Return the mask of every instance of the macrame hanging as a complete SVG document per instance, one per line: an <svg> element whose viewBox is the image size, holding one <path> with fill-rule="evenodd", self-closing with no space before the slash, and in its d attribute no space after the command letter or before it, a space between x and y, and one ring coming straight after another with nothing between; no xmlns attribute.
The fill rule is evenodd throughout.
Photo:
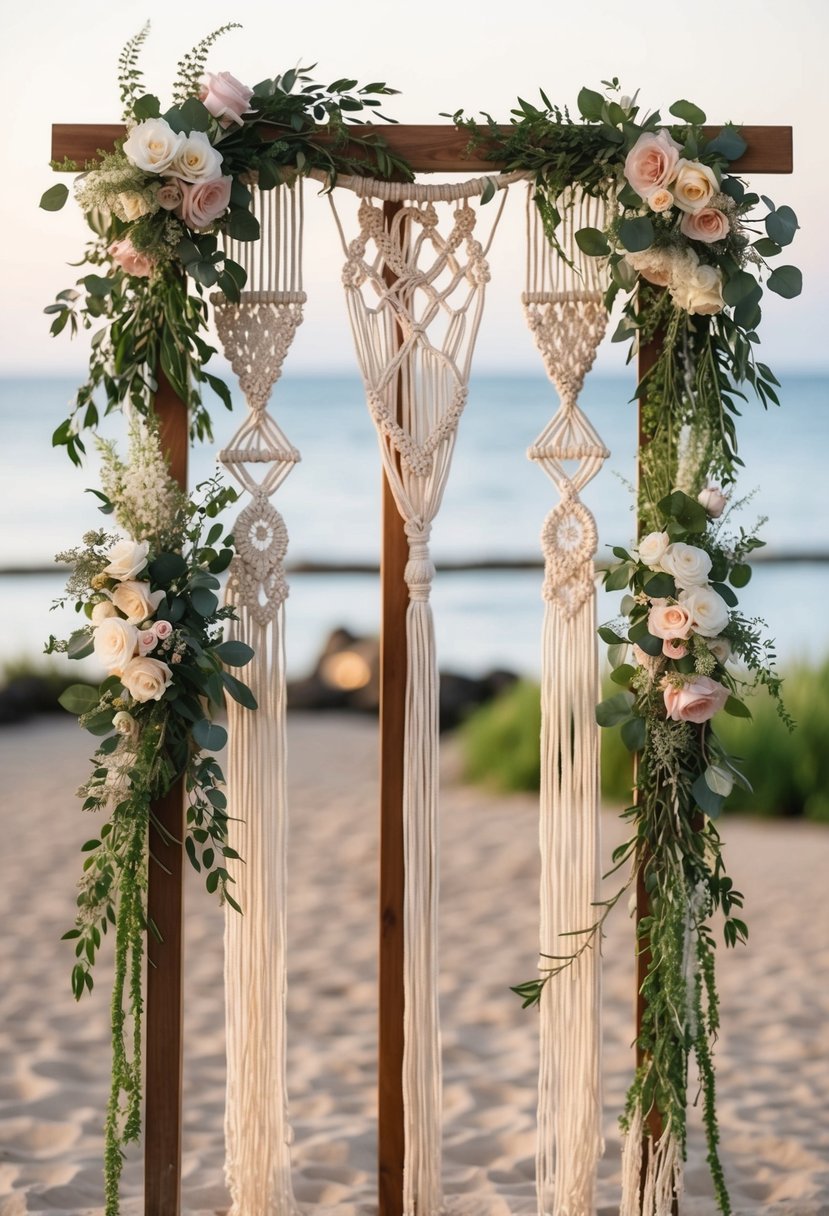
<svg viewBox="0 0 829 1216"><path fill-rule="evenodd" d="M484 180L441 186L401 185L356 178L337 181L359 195L359 236L348 242L334 208L346 258L343 282L370 414L376 428L383 467L408 537L409 559L404 573L408 589L403 811L405 882L404 913L404 1213L408 1216L436 1216L441 1207L441 1054L437 989L438 837L438 693L433 624L429 598L434 569L429 552L429 536L447 481L459 420L466 401L471 361L489 277L487 251L505 203L505 189L485 248L475 237L476 210L469 201L483 192ZM382 200L396 204L385 215ZM515 178L495 179L501 188Z"/></svg>
<svg viewBox="0 0 829 1216"><path fill-rule="evenodd" d="M237 554L230 571L225 601L235 609L236 619L229 622L229 636L251 645L255 656L244 675L258 702L258 712L250 713L228 697L229 739L227 774L229 798L229 841L244 860L234 865L235 894L244 914L227 909L225 936L225 976L227 1048L226 1179L233 1200L230 1216L288 1216L296 1211L291 1182L285 1058L287 817L286 782L284 607L288 591L283 564L288 541L284 520L269 500L300 457L265 408L302 317L302 188L300 182L266 191L253 187L251 209L262 225L258 242L228 241L227 255L247 269L247 283L239 304L214 296L216 323L221 342L246 398L250 414L218 458L251 498L233 526Z"/></svg>
<svg viewBox="0 0 829 1216"><path fill-rule="evenodd" d="M563 220L556 234L566 258L550 247L530 190L527 202L527 283L522 299L526 320L560 396L558 411L527 453L553 480L561 499L545 519L541 538L545 561L542 666L540 967L554 968L586 942L584 932L596 921L599 876L598 729L595 718L598 689L594 570L597 535L594 518L578 497L583 488L598 472L609 453L576 402L606 328L607 316L603 301L604 264L581 253L573 237L579 227L604 227L604 203L570 188L557 202ZM602 1151L600 1053L600 942L593 936L577 959L549 978L541 993L537 1165L537 1191L539 1216L588 1216L595 1211L594 1193L597 1164Z"/></svg>

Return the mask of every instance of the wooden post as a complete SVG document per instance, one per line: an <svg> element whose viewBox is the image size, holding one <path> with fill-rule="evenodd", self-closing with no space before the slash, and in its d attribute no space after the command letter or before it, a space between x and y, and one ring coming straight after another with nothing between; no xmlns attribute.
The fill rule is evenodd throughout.
<svg viewBox="0 0 829 1216"><path fill-rule="evenodd" d="M378 995L378 1194L379 1216L403 1216L404 1118L402 1077L404 1042L404 872L403 794L405 699L407 677L406 620L409 593L403 576L408 558L408 544L403 521L384 472L382 507L381 607L380 766L379 990ZM387 228L401 206L400 202L385 202L384 217ZM384 268L384 278L390 286L395 281L393 272ZM397 383L399 412L401 372ZM397 342L403 341L398 328Z"/></svg>
<svg viewBox="0 0 829 1216"><path fill-rule="evenodd" d="M145 1123L144 1144L145 1178L144 1216L180 1216L183 1029L183 874L184 792L181 778L153 807L149 836L148 917L161 939L149 931L146 1008ZM160 371L155 410L159 420L161 445L168 458L172 476L183 489L187 488L188 410Z"/></svg>

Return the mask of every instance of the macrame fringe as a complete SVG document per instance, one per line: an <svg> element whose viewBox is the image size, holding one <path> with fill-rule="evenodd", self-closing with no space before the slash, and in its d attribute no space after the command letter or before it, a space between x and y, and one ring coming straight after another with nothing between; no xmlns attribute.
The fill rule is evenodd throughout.
<svg viewBox="0 0 829 1216"><path fill-rule="evenodd" d="M597 918L599 839L598 806L598 731L594 717L598 685L593 594L569 617L548 601L545 609L542 669L542 768L540 843L542 861L540 923L541 967L557 965L556 960L542 955L566 955L578 949L585 940L583 936L561 936L587 929ZM596 939L577 960L546 984L541 996L537 1169L539 1216L593 1216L596 1167L602 1153L601 1112L600 942Z"/></svg>
<svg viewBox="0 0 829 1216"><path fill-rule="evenodd" d="M632 1116L623 1149L622 1166L622 1193L620 1216L672 1216L674 1201L681 1198L683 1186L683 1161L682 1150L668 1125L657 1141L647 1140L648 1161L643 1175L644 1122L641 1105L637 1104Z"/></svg>
<svg viewBox="0 0 829 1216"><path fill-rule="evenodd" d="M229 741L227 772L229 796L229 842L244 860L231 864L235 883L232 892L242 907L242 915L227 907L225 934L225 982L228 1076L225 1124L226 1146L225 1178L232 1197L230 1216L294 1216L297 1210L292 1190L289 1146L292 1138L287 1109L285 1008L286 1004L287 824L285 705L284 605L280 605L268 624L259 624L237 594L230 579L226 601L236 609L238 619L232 623L232 636L254 648L255 657L243 672L260 708L254 713L228 700Z"/></svg>
<svg viewBox="0 0 829 1216"><path fill-rule="evenodd" d="M404 919L404 1037L403 1088L405 1120L404 1214L414 1216L417 1212L436 1216L442 1204L441 1169L442 1083L441 1046L437 989L438 977L438 913L439 891L438 821L438 681L432 611L426 599L413 599L407 610L407 656L408 670L406 694L404 783L403 799L405 886Z"/></svg>

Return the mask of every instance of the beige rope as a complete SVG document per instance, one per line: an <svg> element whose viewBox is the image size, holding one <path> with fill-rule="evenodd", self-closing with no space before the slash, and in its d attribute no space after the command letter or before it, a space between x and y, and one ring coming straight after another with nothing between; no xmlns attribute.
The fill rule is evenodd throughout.
<svg viewBox="0 0 829 1216"><path fill-rule="evenodd" d="M541 534L545 563L542 661L540 967L556 966L556 959L575 951L584 939L565 935L585 930L596 920L599 876L598 743L595 709L599 691L593 562L597 545L596 522L577 494L598 472L609 453L576 402L606 327L599 271L593 260L581 256L573 233L582 226L603 226L599 202L569 192L559 200L563 220L556 233L570 264L550 247L529 190L527 201L527 284L522 299L527 322L561 398L558 411L527 453L555 483L561 500L548 515ZM536 1198L540 1216L591 1216L595 1209L595 1177L601 1152L600 1005L599 942L566 969L548 980L541 997Z"/></svg>
<svg viewBox="0 0 829 1216"><path fill-rule="evenodd" d="M507 174L495 174L468 179L460 182L441 183L401 182L385 181L368 177L341 175L336 178L335 187L351 191L360 198L370 198L382 201L435 202L451 202L480 197L489 184L497 190L505 190L512 184L529 179L532 175L524 171L515 171ZM308 175L328 186L331 178L323 170L312 170Z"/></svg>
<svg viewBox="0 0 829 1216"><path fill-rule="evenodd" d="M477 213L468 200L479 189L454 194L449 214L431 189L425 197L408 189L397 195L402 204L388 223L377 197L393 197L387 190L359 200L357 211L358 234L347 242L332 196L331 202L346 254L343 283L370 415L376 428L382 464L405 527L410 552L404 576L408 587L403 816L405 876L404 919L404 1049L403 1082L405 1145L403 1206L406 1216L436 1216L442 1207L441 1166L441 1058L438 1004L438 701L434 630L429 598L434 569L427 544L448 477L459 420L466 402L468 378L489 275L484 248L476 236ZM504 208L505 190L493 219L493 231ZM386 283L385 271L392 270L395 281Z"/></svg>
<svg viewBox="0 0 829 1216"><path fill-rule="evenodd" d="M225 601L237 612L227 633L251 646L256 656L241 674L259 702L253 713L228 698L228 785L229 841L245 861L235 866L235 893L244 915L228 908L225 933L225 987L227 1048L226 1177L232 1200L231 1216L295 1216L297 1209L292 1190L286 1072L286 997L287 833L284 602L289 592L283 565L288 541L284 520L269 500L300 457L266 409L302 316L302 187L300 183L262 191L253 186L251 209L260 221L262 237L258 242L227 241L226 252L248 271L246 288L237 304L215 295L215 318L222 345L246 397L249 414L219 458L251 498L233 526L237 553L232 563Z"/></svg>

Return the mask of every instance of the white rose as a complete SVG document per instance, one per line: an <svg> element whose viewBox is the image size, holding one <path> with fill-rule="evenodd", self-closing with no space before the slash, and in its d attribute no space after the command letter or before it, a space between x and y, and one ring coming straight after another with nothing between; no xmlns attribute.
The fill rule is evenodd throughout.
<svg viewBox="0 0 829 1216"><path fill-rule="evenodd" d="M97 626L106 619L117 615L116 609L109 600L102 600L95 604L92 609L91 620L93 625Z"/></svg>
<svg viewBox="0 0 829 1216"><path fill-rule="evenodd" d="M137 631L135 626L119 617L109 617L101 622L96 628L93 640L94 652L107 670L120 672L136 652L137 640Z"/></svg>
<svg viewBox="0 0 829 1216"><path fill-rule="evenodd" d="M676 204L682 211L689 213L696 212L707 206L713 196L720 188L712 168L699 162L680 159L677 164L676 177L672 184L672 188Z"/></svg>
<svg viewBox="0 0 829 1216"><path fill-rule="evenodd" d="M638 548L639 559L647 566L653 569L659 567L662 558L670 543L670 538L666 532L651 532L640 541Z"/></svg>
<svg viewBox="0 0 829 1216"><path fill-rule="evenodd" d="M195 183L215 180L222 176L222 155L212 146L205 132L193 131L183 142L175 158L169 168L169 173L188 183Z"/></svg>
<svg viewBox="0 0 829 1216"><path fill-rule="evenodd" d="M184 141L184 135L174 132L164 118L154 118L146 120L135 125L124 143L123 150L128 159L141 170L152 173L165 173L177 155Z"/></svg>
<svg viewBox="0 0 829 1216"><path fill-rule="evenodd" d="M728 498L717 485L712 485L703 489L698 495L698 501L712 518L719 518L727 504Z"/></svg>
<svg viewBox="0 0 829 1216"><path fill-rule="evenodd" d="M682 588L706 584L712 565L711 559L707 552L697 547L680 542L677 542L668 546L661 559L662 569L673 576L678 586Z"/></svg>
<svg viewBox="0 0 829 1216"><path fill-rule="evenodd" d="M153 615L165 594L163 590L150 592L148 583L136 580L124 580L112 591L112 602L119 611L123 613L129 623L137 625Z"/></svg>
<svg viewBox="0 0 829 1216"><path fill-rule="evenodd" d="M713 314L721 311L724 306L722 291L723 278L722 273L718 268L704 264L696 266L687 276L675 280L670 287L671 298L676 305L691 314Z"/></svg>
<svg viewBox="0 0 829 1216"><path fill-rule="evenodd" d="M728 623L729 615L726 603L712 588L705 586L695 586L679 593L679 600L690 614L692 630L705 638L717 638Z"/></svg>
<svg viewBox="0 0 829 1216"><path fill-rule="evenodd" d="M128 693L138 702L159 701L172 680L172 671L166 663L147 657L132 658L120 675L121 681Z"/></svg>
<svg viewBox="0 0 829 1216"><path fill-rule="evenodd" d="M121 192L117 200L124 214L124 218L129 222L134 221L151 212L153 208L142 195L134 192Z"/></svg>
<svg viewBox="0 0 829 1216"><path fill-rule="evenodd" d="M124 539L117 542L108 553L109 563L104 569L104 573L119 581L133 579L147 564L149 545L147 541L138 542L128 539Z"/></svg>
<svg viewBox="0 0 829 1216"><path fill-rule="evenodd" d="M732 649L731 642L725 637L707 639L707 644L710 651L720 663L726 663L730 656Z"/></svg>

